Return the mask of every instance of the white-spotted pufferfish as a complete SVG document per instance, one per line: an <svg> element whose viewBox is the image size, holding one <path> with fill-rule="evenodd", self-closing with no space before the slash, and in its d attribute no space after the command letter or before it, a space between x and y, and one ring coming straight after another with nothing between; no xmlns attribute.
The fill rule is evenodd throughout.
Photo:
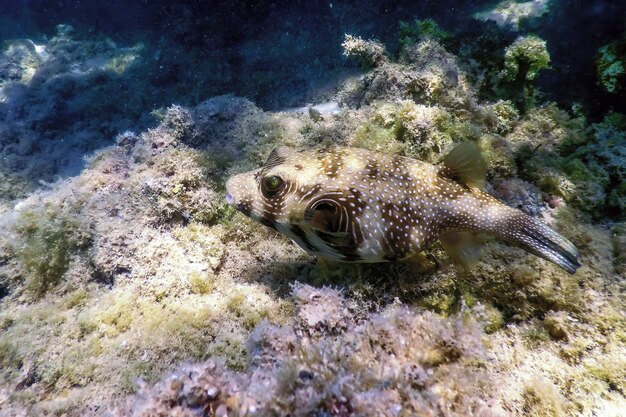
<svg viewBox="0 0 626 417"><path fill-rule="evenodd" d="M263 168L236 175L227 181L227 202L246 215L290 238L310 254L341 261L354 262L379 262L401 260L413 257L439 240L453 260L466 265L477 254L477 246L472 237L475 232L486 232L502 238L558 265L573 275L579 266L577 249L571 242L543 223L514 208L507 206L482 190L486 172L486 165L476 145L465 143L458 146L445 157L441 167L409 158L379 153L356 148L334 147L312 150L295 150L283 147L273 150Z"/></svg>

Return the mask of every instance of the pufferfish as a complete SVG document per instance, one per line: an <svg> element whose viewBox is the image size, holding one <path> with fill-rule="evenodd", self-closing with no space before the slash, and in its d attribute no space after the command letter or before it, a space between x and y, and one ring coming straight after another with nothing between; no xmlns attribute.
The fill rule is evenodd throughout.
<svg viewBox="0 0 626 417"><path fill-rule="evenodd" d="M478 247L474 237L476 233L492 234L554 263L573 275L580 266L577 249L571 242L543 223L516 209L509 207L482 190L486 174L486 165L477 147L470 143L463 143L451 151L440 166L405 157L346 147L330 147L313 150L296 150L284 147L273 150L264 166L256 170L232 176L226 183L226 201L245 215L287 236L312 255L347 262L379 262L403 260L416 256L439 240L452 260L468 267L476 258Z"/></svg>

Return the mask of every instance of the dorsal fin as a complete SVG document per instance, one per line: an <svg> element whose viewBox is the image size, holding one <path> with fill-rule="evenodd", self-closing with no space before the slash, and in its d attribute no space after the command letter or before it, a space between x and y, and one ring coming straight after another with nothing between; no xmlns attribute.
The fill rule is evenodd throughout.
<svg viewBox="0 0 626 417"><path fill-rule="evenodd" d="M285 161L287 157L291 155L294 151L290 148L284 146L280 146L282 147L275 148L271 151L266 162L264 166L265 168L269 168L280 165Z"/></svg>
<svg viewBox="0 0 626 417"><path fill-rule="evenodd" d="M464 142L456 147L444 157L443 163L444 165L439 173L444 176L472 187L482 189L485 181L487 166L478 147L474 144L469 142Z"/></svg>

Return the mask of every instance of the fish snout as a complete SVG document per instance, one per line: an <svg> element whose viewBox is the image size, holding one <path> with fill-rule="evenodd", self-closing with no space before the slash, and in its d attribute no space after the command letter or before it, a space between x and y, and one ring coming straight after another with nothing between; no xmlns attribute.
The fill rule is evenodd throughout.
<svg viewBox="0 0 626 417"><path fill-rule="evenodd" d="M247 179L243 173L232 177L226 182L226 194L225 199L228 204L244 214L249 216L251 209L252 196L246 182Z"/></svg>
<svg viewBox="0 0 626 417"><path fill-rule="evenodd" d="M240 175L235 175L227 180L225 185L226 191L226 198L225 196L226 202L230 205L235 206L238 200L240 200L243 189L242 181L241 180Z"/></svg>

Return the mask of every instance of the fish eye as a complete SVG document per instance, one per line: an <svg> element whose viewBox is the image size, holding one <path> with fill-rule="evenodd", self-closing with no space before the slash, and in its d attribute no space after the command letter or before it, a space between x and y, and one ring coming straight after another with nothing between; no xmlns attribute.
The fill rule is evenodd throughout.
<svg viewBox="0 0 626 417"><path fill-rule="evenodd" d="M283 183L283 181L281 177L274 175L263 178L262 184L264 192L270 196L271 196L278 191Z"/></svg>

